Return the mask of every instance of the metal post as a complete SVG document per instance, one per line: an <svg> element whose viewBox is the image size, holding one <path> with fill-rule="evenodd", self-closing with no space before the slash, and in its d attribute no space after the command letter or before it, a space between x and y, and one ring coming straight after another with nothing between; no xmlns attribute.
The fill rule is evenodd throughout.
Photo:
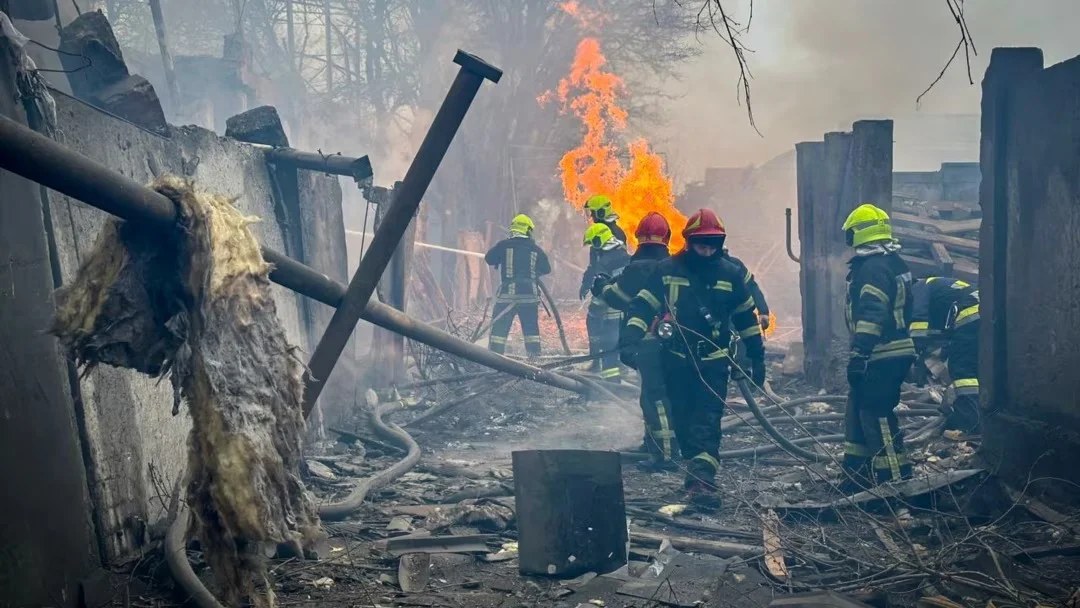
<svg viewBox="0 0 1080 608"><path fill-rule="evenodd" d="M376 230L367 252L361 260L341 304L335 312L309 362L309 380L305 386L304 415L312 409L349 338L373 294L380 278L417 209L426 190L484 79L498 83L502 71L476 57L459 50L453 60L461 67L400 186L396 187L393 201Z"/></svg>
<svg viewBox="0 0 1080 608"><path fill-rule="evenodd" d="M179 91L176 79L173 61L169 49L161 4L161 0L150 0L150 6L160 52L174 113L177 112L180 102Z"/></svg>
<svg viewBox="0 0 1080 608"><path fill-rule="evenodd" d="M0 116L0 167L123 219L142 223L152 228L174 230L176 221L176 208L168 198L4 116ZM378 301L369 301L363 313L363 319L417 341L499 371L573 392L588 394L588 387L572 379L504 357L416 320ZM274 266L269 278L279 285L331 306L338 307L346 297L346 286L331 279L325 275L273 250L263 247L262 253L265 260Z"/></svg>

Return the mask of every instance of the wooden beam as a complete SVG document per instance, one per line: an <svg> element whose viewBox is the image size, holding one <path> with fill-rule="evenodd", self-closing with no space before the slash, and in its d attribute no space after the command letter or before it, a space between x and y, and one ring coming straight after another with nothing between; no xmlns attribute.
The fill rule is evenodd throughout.
<svg viewBox="0 0 1080 608"><path fill-rule="evenodd" d="M972 252L977 255L979 248L979 242L975 240L932 233L905 228L898 226L893 226L893 233L901 242L908 241L920 241L928 244L939 243L964 251Z"/></svg>
<svg viewBox="0 0 1080 608"><path fill-rule="evenodd" d="M921 227L926 227L943 234L954 234L968 232L977 232L980 228L982 222L982 218L975 218L963 220L955 220L933 219L929 218L897 211L894 211L891 215L892 220L900 222L914 224Z"/></svg>
<svg viewBox="0 0 1080 608"><path fill-rule="evenodd" d="M941 273L940 265L936 261L908 253L904 253L900 256L908 265L913 274L918 277L935 276ZM978 284L978 267L970 263L954 260L953 269L951 275L973 284Z"/></svg>
<svg viewBox="0 0 1080 608"><path fill-rule="evenodd" d="M933 243L931 246L931 252L936 262L940 265L943 276L951 276L953 271L954 263L952 258L945 247L943 243Z"/></svg>

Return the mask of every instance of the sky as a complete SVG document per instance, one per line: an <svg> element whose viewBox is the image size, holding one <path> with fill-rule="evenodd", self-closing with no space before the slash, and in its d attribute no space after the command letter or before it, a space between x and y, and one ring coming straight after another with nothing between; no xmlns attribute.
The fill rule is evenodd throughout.
<svg viewBox="0 0 1080 608"><path fill-rule="evenodd" d="M942 161L977 161L980 82L994 46L1041 46L1047 67L1080 54L1080 0L966 0L965 13L978 53L970 59L974 85L970 85L961 55L938 84L916 105L916 98L936 78L959 40L959 32L944 0L755 0L753 20L745 44L754 51L748 58L752 72L752 105L761 137L750 126L736 95L737 65L731 51L711 31L698 34L704 53L684 67L682 78L665 84L683 95L669 106L670 122L650 132L680 182L702 179L705 167L758 165L792 148L797 141L820 140L825 131L850 130L851 122L865 118L894 118L895 170L935 170ZM749 0L723 0L745 18Z"/></svg>

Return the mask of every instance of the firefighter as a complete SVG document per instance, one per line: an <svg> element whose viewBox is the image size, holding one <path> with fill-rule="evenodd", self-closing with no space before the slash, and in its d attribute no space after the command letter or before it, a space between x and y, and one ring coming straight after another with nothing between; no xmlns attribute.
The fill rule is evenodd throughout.
<svg viewBox="0 0 1080 608"><path fill-rule="evenodd" d="M660 262L642 289L631 302L621 344L624 357L642 367L635 359L646 336L651 331L664 343L660 367L672 407L675 431L683 458L688 458L684 486L692 502L704 506L719 507L720 501L715 484L721 436L720 421L723 415L730 367L729 346L732 328L738 332L751 360L751 378L759 387L765 380L764 352L760 327L753 312L754 302L744 281L745 275L722 253L726 232L721 220L711 211L703 208L690 217L682 233L688 242L684 250Z"/></svg>
<svg viewBox="0 0 1080 608"><path fill-rule="evenodd" d="M660 371L660 346L654 335L649 332L643 340L635 362L641 382L640 402L645 426L642 451L652 455L654 468L673 469L672 459L679 454L670 417L672 411L667 396L663 375ZM671 231L667 221L660 213L650 212L638 225L634 231L638 246L629 263L614 280L600 275L594 280L592 290L593 298L600 298L611 307L627 314L632 297L639 292L660 261L667 258Z"/></svg>
<svg viewBox="0 0 1080 608"><path fill-rule="evenodd" d="M598 358L593 360L603 381L619 382L621 373L617 348L619 337L622 314L620 310L610 306L598 297L592 297L587 312L586 324L590 346L590 355ZM589 226L584 235L583 245L590 247L590 261L583 275L579 296L583 301L590 292L595 279L599 277L611 278L617 276L631 260L624 243L613 234L609 226L604 223L594 223Z"/></svg>
<svg viewBox="0 0 1080 608"><path fill-rule="evenodd" d="M979 388L977 375L978 369L979 295L977 288L964 281L950 277L929 277L918 281L913 286L914 306L909 332L914 341L917 353L922 358L938 346L942 347L954 394L952 409L946 421L946 428L976 433L980 428L978 396Z"/></svg>
<svg viewBox="0 0 1080 608"><path fill-rule="evenodd" d="M531 358L539 357L541 349L538 314L539 301L537 283L538 278L551 272L550 262L546 254L531 237L535 227L533 220L525 214L515 216L510 225L511 236L496 243L484 257L488 265L499 267L501 283L492 314L493 319L489 341L489 349L502 355L505 351L507 338L516 315L519 320L524 338L526 354Z"/></svg>
<svg viewBox="0 0 1080 608"><path fill-rule="evenodd" d="M894 410L899 403L901 386L915 358L914 344L908 333L908 322L913 310L912 277L906 264L900 257L900 245L892 237L890 220L886 212L871 204L863 204L850 213L842 227L848 245L854 249L847 278L846 317L852 337L847 372L850 393L845 422L844 490L857 491L879 483L911 477L911 467L904 454L903 439Z"/></svg>
<svg viewBox="0 0 1080 608"><path fill-rule="evenodd" d="M594 223L607 225L618 240L623 243L627 243L627 238L624 230L617 225L618 216L613 210L612 202L609 196L601 194L597 194L590 197L585 203L584 208Z"/></svg>

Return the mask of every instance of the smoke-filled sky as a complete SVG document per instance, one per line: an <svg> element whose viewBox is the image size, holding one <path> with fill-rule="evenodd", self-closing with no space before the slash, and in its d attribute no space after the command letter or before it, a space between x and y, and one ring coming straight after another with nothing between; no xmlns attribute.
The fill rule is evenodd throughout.
<svg viewBox="0 0 1080 608"><path fill-rule="evenodd" d="M754 132L736 98L737 63L713 31L699 34L705 52L685 68L682 81L669 83L673 89L687 94L669 107L670 123L655 133L679 181L701 180L705 167L757 165L791 148L796 141L819 140L825 131L849 130L852 121L862 118L895 118L895 170L933 170L944 160L977 160L980 82L994 46L1037 46L1043 49L1047 67L1080 54L1080 0L968 0L964 9L979 55L972 58L973 85L968 84L962 56L917 108L915 98L934 80L958 42L959 32L943 0L755 0L753 22L745 43L756 52L748 57L753 70L752 103L761 138ZM744 17L749 0L724 0ZM943 119L944 114L968 116Z"/></svg>

